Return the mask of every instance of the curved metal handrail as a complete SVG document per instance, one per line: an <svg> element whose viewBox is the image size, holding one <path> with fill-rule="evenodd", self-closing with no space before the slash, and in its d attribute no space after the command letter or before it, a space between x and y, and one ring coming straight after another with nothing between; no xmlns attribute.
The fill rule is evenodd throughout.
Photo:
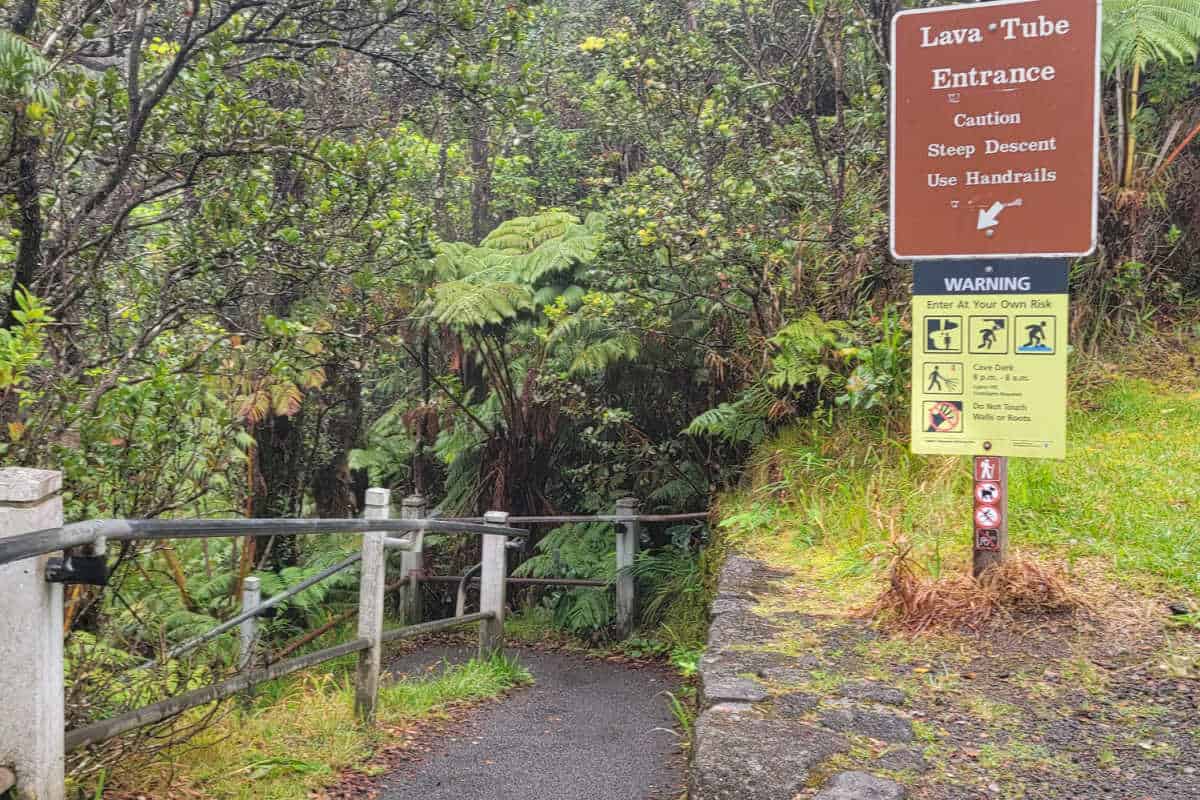
<svg viewBox="0 0 1200 800"><path fill-rule="evenodd" d="M526 537L529 531L522 529L435 519L239 519L193 520L93 520L33 532L0 540L0 565L74 548L92 545L100 541L118 541L214 538L232 536L347 534L370 532L387 532L408 533L414 531Z"/></svg>
<svg viewBox="0 0 1200 800"><path fill-rule="evenodd" d="M465 610L467 598L467 591L468 585L473 576L482 572L483 563L478 563L466 571L459 582L456 595L456 608L455 612L456 616L461 616L465 614Z"/></svg>

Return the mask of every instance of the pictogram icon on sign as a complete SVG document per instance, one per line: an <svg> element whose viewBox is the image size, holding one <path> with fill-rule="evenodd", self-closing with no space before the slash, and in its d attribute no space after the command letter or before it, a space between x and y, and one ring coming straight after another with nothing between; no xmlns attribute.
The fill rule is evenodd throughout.
<svg viewBox="0 0 1200 800"><path fill-rule="evenodd" d="M1001 500L1001 489L999 483L995 482L981 482L976 485L975 495L978 503L986 505L998 505Z"/></svg>
<svg viewBox="0 0 1200 800"><path fill-rule="evenodd" d="M936 317L927 317L925 325L925 352L929 354L958 354L962 352L962 332L963 322L961 316L940 316Z"/></svg>
<svg viewBox="0 0 1200 800"><path fill-rule="evenodd" d="M998 508L991 506L980 506L975 513L975 520L978 528L982 529L993 528L998 528L1001 521L1001 514Z"/></svg>
<svg viewBox="0 0 1200 800"><path fill-rule="evenodd" d="M925 430L929 433L961 433L963 429L963 417L964 407L962 401L934 401L925 403L925 416L926 426Z"/></svg>
<svg viewBox="0 0 1200 800"><path fill-rule="evenodd" d="M1000 534L998 530L994 529L982 529L976 531L975 550L994 552L1000 550Z"/></svg>
<svg viewBox="0 0 1200 800"><path fill-rule="evenodd" d="M1018 336L1016 354L1036 354L1053 355L1056 351L1056 330L1055 321L1052 317L1044 316L1016 316L1014 326Z"/></svg>
<svg viewBox="0 0 1200 800"><path fill-rule="evenodd" d="M976 470L975 481L996 481L1000 479L1000 465L999 458L995 457L981 457L976 459Z"/></svg>
<svg viewBox="0 0 1200 800"><path fill-rule="evenodd" d="M1006 355L1009 350L1009 322L1007 317L983 316L971 316L969 322L969 352L978 355Z"/></svg>
<svg viewBox="0 0 1200 800"><path fill-rule="evenodd" d="M964 372L962 364L958 362L944 362L940 363L928 363L924 365L924 378L923 382L925 394L934 395L962 395L964 391Z"/></svg>

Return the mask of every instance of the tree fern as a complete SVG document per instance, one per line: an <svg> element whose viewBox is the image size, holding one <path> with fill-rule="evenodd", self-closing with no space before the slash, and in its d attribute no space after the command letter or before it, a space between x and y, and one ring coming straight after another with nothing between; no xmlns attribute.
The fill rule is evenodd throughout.
<svg viewBox="0 0 1200 800"><path fill-rule="evenodd" d="M567 366L567 373L573 376L595 375L620 362L637 358L641 350L641 340L627 331L615 330L610 321L604 318L575 314L561 319L550 334L548 341L555 353Z"/></svg>
<svg viewBox="0 0 1200 800"><path fill-rule="evenodd" d="M563 525L553 530L536 544L537 553L514 569L514 575L533 577L556 577L611 581L615 580L615 538L612 525L604 523ZM593 633L611 624L614 612L611 590L581 588L552 593L545 601L552 609L556 626L576 634Z"/></svg>
<svg viewBox="0 0 1200 800"><path fill-rule="evenodd" d="M397 404L373 423L367 431L365 447L352 450L348 457L349 468L357 470L366 470L369 474L372 486L395 486L409 473L409 463L414 447L413 438L403 422L403 415L407 408L405 404Z"/></svg>
<svg viewBox="0 0 1200 800"><path fill-rule="evenodd" d="M588 292L584 287L574 284L553 283L541 286L534 294L534 301L537 306L543 308L560 300L567 309L577 309Z"/></svg>
<svg viewBox="0 0 1200 800"><path fill-rule="evenodd" d="M613 619L615 610L612 592L607 590L590 588L578 588L565 593L554 609L554 619L557 626L574 634L585 634L598 631L608 626Z"/></svg>
<svg viewBox="0 0 1200 800"><path fill-rule="evenodd" d="M602 243L602 217L591 215L585 225L566 212L550 212L539 216L519 218L503 223L477 247L462 243L445 243L439 246L433 269L440 282L433 289L433 315L440 323L472 327L504 322L536 307L548 305L569 291L577 304L584 291L574 283L572 271L594 259ZM552 291L538 284L552 276L556 278Z"/></svg>
<svg viewBox="0 0 1200 800"><path fill-rule="evenodd" d="M698 602L704 590L702 569L697 555L688 549L677 547L666 547L656 551L640 553L630 571L645 588L641 610L643 624L656 624L662 622L670 606L675 603Z"/></svg>
<svg viewBox="0 0 1200 800"><path fill-rule="evenodd" d="M1133 66L1144 67L1155 61L1171 61L1190 62L1200 54L1200 0L1104 0L1103 61L1109 69Z"/></svg>
<svg viewBox="0 0 1200 800"><path fill-rule="evenodd" d="M602 244L602 234L596 231L592 231L581 225L569 225L561 236L543 242L533 250L514 259L514 276L529 283L536 283L549 275L571 270L577 264L589 262L595 258Z"/></svg>
<svg viewBox="0 0 1200 800"><path fill-rule="evenodd" d="M580 375L601 373L620 361L636 359L640 351L640 340L631 334L624 333L613 337L592 342L583 347L572 360L569 372L573 375Z"/></svg>
<svg viewBox="0 0 1200 800"><path fill-rule="evenodd" d="M770 365L757 381L742 391L734 401L725 403L696 417L686 431L693 435L720 438L732 444L758 444L766 434L768 422L780 417L791 408L786 396L813 385L820 387L839 376L828 363L848 333L848 326L841 322L826 322L817 315L810 313L782 328L770 341L773 351Z"/></svg>

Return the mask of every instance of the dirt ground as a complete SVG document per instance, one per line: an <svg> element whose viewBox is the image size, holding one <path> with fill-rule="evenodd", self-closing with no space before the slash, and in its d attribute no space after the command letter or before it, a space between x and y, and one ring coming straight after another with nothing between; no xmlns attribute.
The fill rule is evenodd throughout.
<svg viewBox="0 0 1200 800"><path fill-rule="evenodd" d="M977 630L908 634L830 607L822 613L819 592L760 564L768 579L757 578L754 592L741 591L727 623L719 613L709 651L715 665L726 660L725 671L767 696L711 697L709 703L739 703L770 724L793 725L800 736L816 731L838 738L833 754L807 769L798 798L816 796L831 775L860 770L904 786L911 800L1194 800L1200 793L1200 630L1171 625L1172 613L1166 600L1142 598L1116 588L1096 607L1068 612L997 615ZM719 692L724 678L709 679Z"/></svg>

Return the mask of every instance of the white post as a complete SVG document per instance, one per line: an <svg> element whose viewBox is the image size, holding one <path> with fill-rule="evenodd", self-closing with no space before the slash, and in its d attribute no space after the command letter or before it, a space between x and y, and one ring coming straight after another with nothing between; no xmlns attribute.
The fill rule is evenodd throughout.
<svg viewBox="0 0 1200 800"><path fill-rule="evenodd" d="M502 535L483 535L482 539L480 612L493 614L491 618L483 621L480 628L480 659L487 658L504 648L504 625L507 572L507 537ZM485 524L507 528L508 512L489 511L485 515Z"/></svg>
<svg viewBox="0 0 1200 800"><path fill-rule="evenodd" d="M640 502L634 498L626 498L617 501L615 515L619 517L628 517L628 521L618 523L616 546L617 573L616 580L616 606L618 634L623 638L630 636L635 628L637 609L636 581L631 571L640 547L641 526L636 517L640 512Z"/></svg>
<svg viewBox="0 0 1200 800"><path fill-rule="evenodd" d="M368 532L363 535L358 622L358 637L370 640L371 646L360 653L356 679L355 709L361 721L373 722L377 700L381 667L386 557L384 532ZM388 519L390 511L390 491L382 488L367 489L364 517L368 519Z"/></svg>
<svg viewBox="0 0 1200 800"><path fill-rule="evenodd" d="M415 531L403 537L410 543L410 549L401 552L402 576L408 578L410 582L401 589L402 609L402 619L406 625L418 624L423 621L423 613L421 597L420 575L424 567L423 560L423 532ZM402 505L402 519L424 519L427 515L426 500L418 494L404 498Z"/></svg>
<svg viewBox="0 0 1200 800"><path fill-rule="evenodd" d="M0 566L0 771L9 770L16 775L16 796L22 800L63 800L65 795L64 774L64 742L63 585L47 583L44 579L47 556ZM0 469L0 539L38 530L60 527L63 523L60 472L19 468Z"/></svg>
<svg viewBox="0 0 1200 800"><path fill-rule="evenodd" d="M255 663L259 636L259 617L255 616L243 621L240 626L239 669L244 671L253 667ZM244 582L243 587L241 608L243 613L258 607L261 603L261 583L258 577L247 577Z"/></svg>

